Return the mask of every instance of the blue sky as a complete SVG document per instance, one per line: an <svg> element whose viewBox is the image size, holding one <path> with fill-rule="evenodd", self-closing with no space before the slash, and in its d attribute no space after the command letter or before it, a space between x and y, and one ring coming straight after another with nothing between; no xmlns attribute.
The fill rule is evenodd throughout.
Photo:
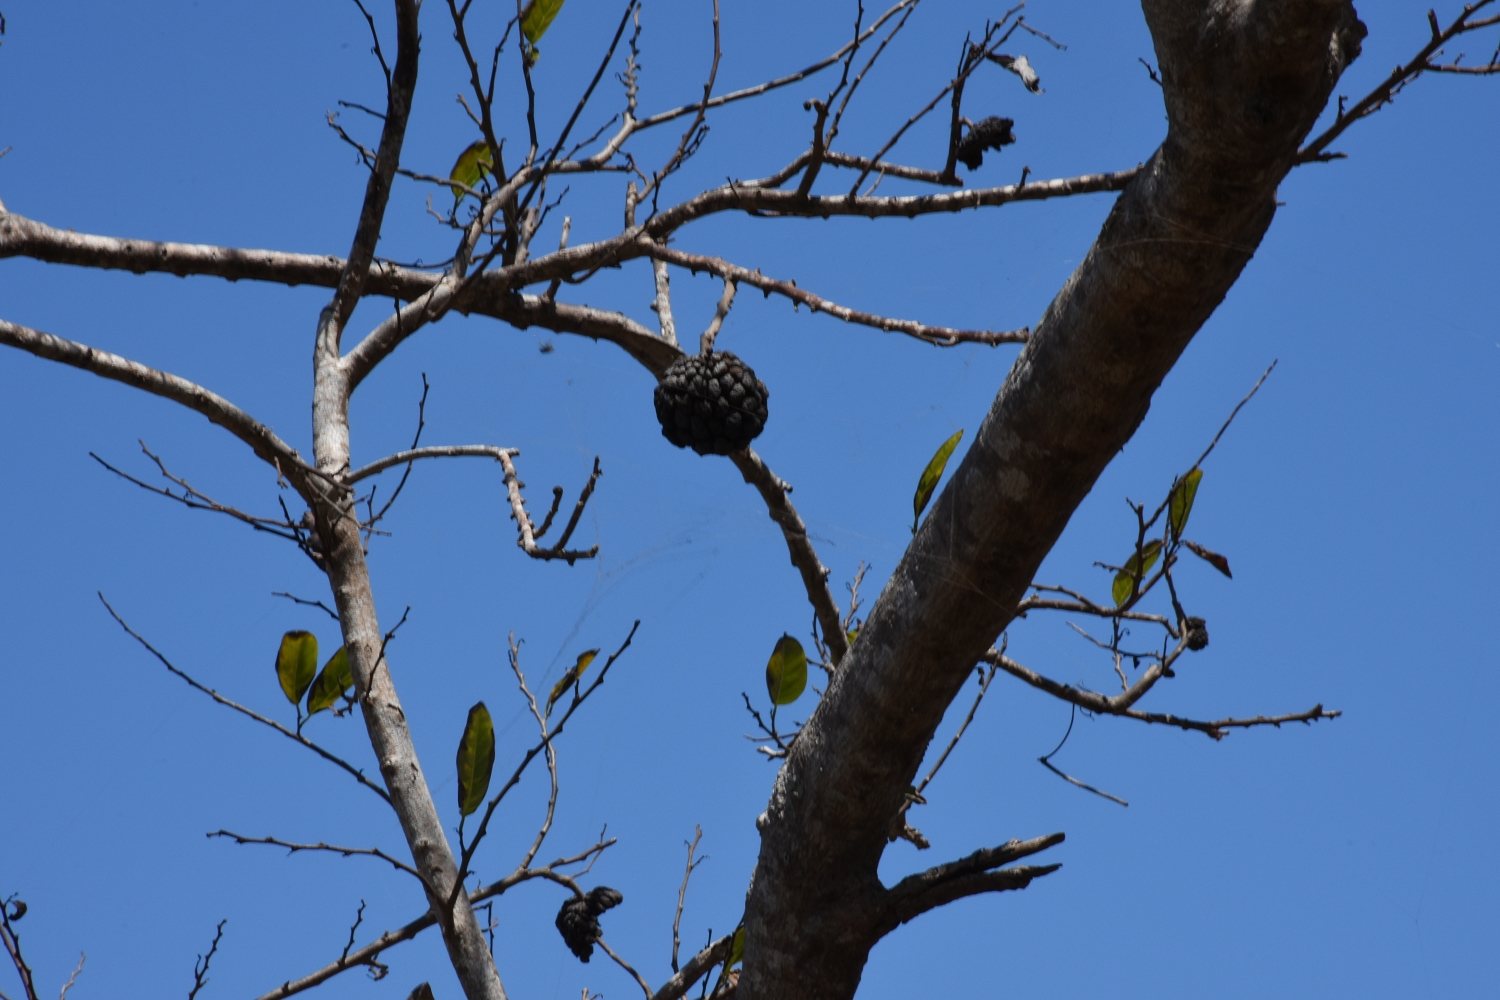
<svg viewBox="0 0 1500 1000"><path fill-rule="evenodd" d="M1066 830L1059 872L1021 892L960 902L899 930L874 950L860 995L880 998L1002 988L1014 996L1476 996L1496 979L1500 746L1494 736L1499 395L1500 81L1429 76L1338 143L1350 159L1294 171L1270 234L1038 575L1102 595L1134 532L1125 497L1156 502L1272 359L1279 366L1208 462L1190 534L1231 559L1233 582L1197 564L1179 574L1213 638L1145 707L1205 718L1337 707L1334 723L1206 737L1081 717L1057 765L1131 802L1126 809L1068 786L1035 763L1066 730L1068 707L1002 676L914 819L935 846L892 845L882 870L887 880L1004 840ZM404 850L396 824L366 791L290 742L215 706L154 663L102 611L97 590L183 669L229 696L289 721L270 663L282 631L307 627L334 649L334 623L271 592L327 597L316 570L287 544L150 496L99 468L88 452L145 477L138 438L206 493L261 514L277 511L274 479L237 441L173 404L14 352L0 353L0 618L7 644L0 662L0 891L28 901L22 941L45 992L89 953L73 998L185 990L219 919L229 919L204 997L257 994L336 958L360 900L368 901L361 941L422 911L418 888L379 863L232 845L202 836L211 829ZM650 375L613 346L454 316L403 346L359 391L353 411L356 462L407 446L424 373L432 386L424 442L514 445L536 506L554 482L576 491L596 454L606 471L579 534L601 557L574 567L534 564L516 549L498 469L477 460L419 466L370 557L382 621L412 612L391 650L396 680L440 808L457 823L451 758L469 705L483 698L496 716L501 771L533 738L503 658L512 629L535 687L549 686L582 649L638 638L561 743L562 800L544 860L619 837L588 878L626 895L603 921L607 939L657 985L664 979L684 843L699 823L708 860L694 877L682 926L686 949L736 924L774 769L746 743L742 690L764 704L763 663L783 631L805 636L811 616L773 524L728 462L671 449L653 422ZM364 22L351 3L8 2L0 82L0 195L11 212L85 233L344 254L363 193L363 170L323 122L337 101L383 100ZM718 344L750 362L772 391L770 423L755 448L787 480L839 588L864 560L872 598L909 539L911 489L936 444L981 420L1017 349L937 349L742 292ZM1087 249L1113 197L1097 195L938 219L812 222L715 216L683 232L677 245L762 269L852 307L958 327L1031 325ZM10 258L0 263L0 316L172 370L222 393L308 451L311 333L325 290L87 271ZM1148 157L1166 128L1138 8L1041 0L1026 15L1068 49L1017 36L1047 91L1033 96L997 68L969 86L967 113L1012 116L1019 140L969 178L973 186L1125 168ZM1004 8L928 1L859 93L838 145L866 156L946 82L964 34ZM807 100L832 86L823 76L712 116L706 145L662 197L776 170L808 142ZM562 892L533 884L497 903L499 967L512 995L528 1000L636 990L615 966L573 960L551 925ZM852 5L725 4L721 92L802 67L843 43ZM430 2L406 165L440 174L475 136L452 96L465 85L442 5ZM706 2L646 5L641 105L648 112L692 100L708 64ZM545 40L536 75L543 133L559 127L614 27L619 9L573 0ZM1056 617L1035 616L1010 630L1011 654L1047 675L1108 691L1110 664ZM1371 36L1338 91L1359 97L1426 38L1424 10L1392 2L1359 5ZM390 977L341 976L322 995L400 997L425 978L442 998L459 995L435 935L389 951ZM380 253L398 260L446 258L452 237L423 211L428 187L397 184ZM541 771L522 786L478 863L486 879L506 873L534 834L546 793ZM563 204L576 242L618 229L623 180L577 181ZM652 323L650 269L639 262L570 293ZM678 327L693 336L710 317L719 285L682 276L674 284ZM308 732L370 767L358 722L317 717ZM923 122L893 155L917 166L941 163L944 127ZM679 133L670 129L636 147L642 164L659 162ZM619 87L602 85L584 135L620 105ZM354 330L378 323L387 304L366 302ZM505 18L476 3L482 33ZM373 143L370 119L340 119Z"/></svg>

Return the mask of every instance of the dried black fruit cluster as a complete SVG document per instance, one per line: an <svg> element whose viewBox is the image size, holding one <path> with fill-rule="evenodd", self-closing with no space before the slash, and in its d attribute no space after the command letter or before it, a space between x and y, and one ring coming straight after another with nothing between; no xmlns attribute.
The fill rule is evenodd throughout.
<svg viewBox="0 0 1500 1000"><path fill-rule="evenodd" d="M999 117L988 117L971 125L968 132L960 139L956 152L957 158L971 171L979 168L983 161L983 152L988 149L998 150L1002 147L1017 141L1012 132L1013 120Z"/></svg>
<svg viewBox="0 0 1500 1000"><path fill-rule="evenodd" d="M655 409L665 437L677 447L691 448L699 454L727 454L744 448L761 433L768 415L767 404L769 392L750 367L731 352L712 352L704 356L684 355L668 368L654 391Z"/></svg>
<svg viewBox="0 0 1500 1000"><path fill-rule="evenodd" d="M1204 649L1209 643L1209 638L1204 618L1198 617L1189 617L1185 619L1184 625L1186 632L1186 645L1189 650L1196 651Z"/></svg>
<svg viewBox="0 0 1500 1000"><path fill-rule="evenodd" d="M572 953L584 963L589 962L593 952L593 944L603 936L597 918L610 908L620 904L624 900L621 893L608 887L597 886L582 897L573 897L566 901L559 912L555 923Z"/></svg>

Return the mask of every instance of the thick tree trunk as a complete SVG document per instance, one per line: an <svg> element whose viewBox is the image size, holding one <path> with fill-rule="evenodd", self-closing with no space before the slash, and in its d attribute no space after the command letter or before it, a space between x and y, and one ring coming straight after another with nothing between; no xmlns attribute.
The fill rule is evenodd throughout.
<svg viewBox="0 0 1500 1000"><path fill-rule="evenodd" d="M980 657L1006 626L1036 569L1104 468L1137 429L1159 384L1240 274L1272 221L1277 187L1365 32L1349 3L1311 0L1145 0L1145 14L1154 37L1170 125L1165 142L1119 198L1089 254L1052 303L1008 376L968 453L906 553L786 763L761 821L762 847L748 897L742 998L830 1000L852 996L891 901L876 872L893 818L946 709Z"/></svg>

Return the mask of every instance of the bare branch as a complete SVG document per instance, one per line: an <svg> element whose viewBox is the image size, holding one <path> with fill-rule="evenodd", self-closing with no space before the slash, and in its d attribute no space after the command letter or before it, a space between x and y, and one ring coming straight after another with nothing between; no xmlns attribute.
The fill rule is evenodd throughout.
<svg viewBox="0 0 1500 1000"><path fill-rule="evenodd" d="M272 837L249 837L221 829L207 834L208 838L224 838L233 840L236 844L276 846L286 848L289 854L305 851L338 853L342 857L359 856L369 856L385 861L397 869L417 878L427 888L427 882L416 869L377 848L354 848L327 844L322 842L311 844L291 842Z"/></svg>
<svg viewBox="0 0 1500 1000"><path fill-rule="evenodd" d="M394 173L398 166L417 76L420 41L418 25L419 3L414 0L396 0L397 56L394 72L388 75L388 104L379 148L367 184L363 205L348 259L343 267L335 294L319 324L319 342L336 357L339 337L363 294L363 289L379 238Z"/></svg>
<svg viewBox="0 0 1500 1000"><path fill-rule="evenodd" d="M662 339L673 346L677 345L676 328L671 306L669 272L666 262L659 258L653 258L652 265L655 287L655 298L650 308L658 314Z"/></svg>
<svg viewBox="0 0 1500 1000"><path fill-rule="evenodd" d="M102 593L98 593L99 598L110 614L125 631L134 638L172 673L180 677L193 688L206 694L215 701L275 730L290 739L302 745L343 769L363 785L391 804L390 796L387 791L364 776L363 772L304 737L277 722L223 697L213 690L199 683L186 673L175 666L138 633L134 631L112 607Z"/></svg>
<svg viewBox="0 0 1500 1000"><path fill-rule="evenodd" d="M19 942L19 937L13 925L13 921L18 921L26 913L26 904L12 896L0 899L0 938L19 977L27 1000L40 1000L35 990L33 973L23 957Z"/></svg>
<svg viewBox="0 0 1500 1000"><path fill-rule="evenodd" d="M653 992L648 982L627 962L612 949L608 945L603 938L599 937L594 941L614 962L631 975L644 992L646 1000L653 1000Z"/></svg>
<svg viewBox="0 0 1500 1000"><path fill-rule="evenodd" d="M909 840L920 849L930 848L930 843L906 821L906 817L912 804L925 804L922 794L959 743L976 714L979 707L995 677L998 667L992 665L988 671L979 668L979 689L966 716L933 766L904 802L894 821L889 839L893 841L899 838Z"/></svg>
<svg viewBox="0 0 1500 1000"><path fill-rule="evenodd" d="M1024 842L1013 840L994 848L982 849L960 860L937 866L904 878L886 893L886 913L880 924L879 934L883 935L923 913L963 897L982 893L1025 888L1031 880L1057 870L1060 865L993 870L1012 861L1038 853L1064 841L1066 834L1057 833Z"/></svg>
<svg viewBox="0 0 1500 1000"><path fill-rule="evenodd" d="M726 960L729 956L732 947L734 935L730 934L718 939L692 957L685 966L673 976L652 996L651 1000L679 1000L693 985L713 968Z"/></svg>
<svg viewBox="0 0 1500 1000"><path fill-rule="evenodd" d="M693 254L652 243L646 245L646 252L655 262L666 261L695 271L704 270L724 279L745 283L769 293L773 292L807 306L814 312L824 312L844 321L905 334L938 346L952 346L962 343L979 343L995 346L1002 343L1024 343L1030 335L1026 329L1001 332L963 330L929 326L913 321L887 318L841 306L797 287L795 283L768 278L761 274L726 262L720 258Z"/></svg>
<svg viewBox="0 0 1500 1000"><path fill-rule="evenodd" d="M60 991L59 1000L65 1000L70 989L73 987L82 971L86 960L86 953L81 952L79 962Z"/></svg>
<svg viewBox="0 0 1500 1000"><path fill-rule="evenodd" d="M1439 30L1435 16L1430 11L1431 38L1411 60L1397 67L1380 83L1350 109L1344 110L1344 99L1340 97L1335 122L1297 152L1294 163L1322 162L1343 157L1343 153L1326 153L1327 148L1354 123L1375 113L1394 100L1395 96L1424 72L1457 72L1484 75L1500 72L1500 64L1493 60L1486 68L1459 69L1455 64L1444 65L1432 63L1432 58L1446 43L1463 34L1500 22L1500 14L1474 21L1474 15L1495 0L1478 0L1465 6L1458 17L1445 29Z"/></svg>
<svg viewBox="0 0 1500 1000"><path fill-rule="evenodd" d="M729 454L745 481L755 487L766 504L770 517L781 529L792 562L801 575L807 596L822 627L833 665L837 666L849 649L847 638L841 626L840 612L826 581L830 571L822 564L807 535L806 526L789 499L790 485L779 479L753 450L748 447Z"/></svg>
<svg viewBox="0 0 1500 1000"><path fill-rule="evenodd" d="M207 975L211 961L216 952L222 938L223 928L227 922L227 918L220 921L216 928L216 932L208 953L197 956L194 969L195 979L194 984L189 994L189 1000L193 1000L199 992L208 982Z"/></svg>
<svg viewBox="0 0 1500 1000"><path fill-rule="evenodd" d="M178 485L183 490L181 494L174 493L171 489L151 485L115 467L93 452L89 453L101 466L120 477L150 492L178 502L191 509L205 510L224 514L242 522L256 530L294 541L298 540L291 524L286 521L250 515L233 507L219 503L194 488L183 479L171 474L158 456L152 453L141 440L141 450L156 463L164 478Z"/></svg>
<svg viewBox="0 0 1500 1000"><path fill-rule="evenodd" d="M906 217L996 206L1017 202L1122 190L1141 168L1137 167L1127 170L987 188L966 189L947 193L887 197L797 196L796 192L731 183L705 192L660 213L642 228L657 241L689 222L716 212L737 210L778 216L824 218L832 216L885 217Z"/></svg>
<svg viewBox="0 0 1500 1000"><path fill-rule="evenodd" d="M671 967L675 975L679 970L678 958L680 946L680 923L685 903L686 893L691 876L698 865L704 861L707 857L695 859L694 855L702 836L701 826L695 825L695 835L691 842L686 842L687 856L683 880L679 890L678 900L672 927L672 936Z"/></svg>
<svg viewBox="0 0 1500 1000"><path fill-rule="evenodd" d="M737 284L733 278L724 278L724 290L717 304L715 314L709 325L700 338L700 353L706 355L712 351L717 336L732 307L737 289Z"/></svg>
<svg viewBox="0 0 1500 1000"><path fill-rule="evenodd" d="M406 464L422 459L450 457L486 457L499 461L502 456L514 456L520 453L518 449L509 449L491 445L455 445L451 446L431 446L399 452L382 458L346 475L343 480L349 485L396 466Z"/></svg>
<svg viewBox="0 0 1500 1000"><path fill-rule="evenodd" d="M633 123L630 132L639 131L708 108L719 107L732 102L758 96L769 91L801 80L839 62L854 48L870 37L890 18L905 8L913 5L919 0L901 0L876 19L859 37L846 44L825 59L813 64L798 72L702 102L686 105L650 116ZM623 144L623 137L618 141Z"/></svg>
<svg viewBox="0 0 1500 1000"><path fill-rule="evenodd" d="M512 631L509 636L509 662L517 680L518 685L538 726L545 751L550 781L550 792L544 820L530 848L518 868L524 869L528 868L538 852L549 831L554 818L559 788L556 755L556 751L547 728L547 719L528 687L519 664L519 646Z"/></svg>
<svg viewBox="0 0 1500 1000"><path fill-rule="evenodd" d="M536 543L537 532L524 505L524 498L520 492L524 484L520 481L512 461L512 453L503 451L495 456L500 460L505 472L505 480L512 509L512 518L517 521L519 533L518 544L530 557L542 560L563 559L571 565L578 559L592 558L598 554L598 544L586 550L569 550L565 547L577 525L602 471L596 456L592 474L582 490L570 520L556 544L549 548L541 548Z"/></svg>
<svg viewBox="0 0 1500 1000"><path fill-rule="evenodd" d="M1051 680L1002 655L992 649L984 659L1036 688L1088 711L1125 717L1145 722L1173 726L1183 729L1203 732L1215 740L1222 739L1228 729L1269 725L1278 727L1285 723L1298 722L1307 723L1339 717L1343 712L1325 710L1321 704L1303 712L1269 717L1231 718L1209 722L1188 719L1169 714L1143 712L1129 707L1161 676L1162 664L1154 664L1129 691L1113 698Z"/></svg>
<svg viewBox="0 0 1500 1000"><path fill-rule="evenodd" d="M289 479L302 492L314 488L308 478L323 475L302 460L298 453L265 426L219 395L175 375L157 370L120 356L0 319L0 342L48 360L57 361L174 401L203 415L249 445L255 453Z"/></svg>

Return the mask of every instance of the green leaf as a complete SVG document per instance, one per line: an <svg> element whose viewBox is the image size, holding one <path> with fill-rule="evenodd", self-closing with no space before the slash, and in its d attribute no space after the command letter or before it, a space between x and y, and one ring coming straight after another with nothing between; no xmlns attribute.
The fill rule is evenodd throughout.
<svg viewBox="0 0 1500 1000"><path fill-rule="evenodd" d="M309 717L321 711L332 708L337 701L353 688L354 684L345 646L341 646L324 666L321 672L313 682L307 694L307 711Z"/></svg>
<svg viewBox="0 0 1500 1000"><path fill-rule="evenodd" d="M941 445L927 465L920 478L914 498L914 513L913 534L917 529L920 518L945 470L946 464L960 441L964 432L962 428Z"/></svg>
<svg viewBox="0 0 1500 1000"><path fill-rule="evenodd" d="M565 674L563 678L552 688L547 703L546 714L550 715L554 705L581 677L584 672L598 654L598 648L581 653L575 663Z"/></svg>
<svg viewBox="0 0 1500 1000"><path fill-rule="evenodd" d="M1173 536L1180 538L1188 521L1203 473L1201 469L1195 467L1174 485L1169 502L1169 523Z"/></svg>
<svg viewBox="0 0 1500 1000"><path fill-rule="evenodd" d="M745 931L743 925L736 930L732 942L729 956L726 961L725 966L726 970L743 960L744 951Z"/></svg>
<svg viewBox="0 0 1500 1000"><path fill-rule="evenodd" d="M1208 562L1227 577L1232 578L1232 574L1226 557L1191 541L1184 540L1184 545L1196 555Z"/></svg>
<svg viewBox="0 0 1500 1000"><path fill-rule="evenodd" d="M485 174L493 172L493 155L487 143L482 138L466 148L455 163L450 173L450 179L469 188L476 188ZM454 185L455 205L461 202L466 193L463 189Z"/></svg>
<svg viewBox="0 0 1500 1000"><path fill-rule="evenodd" d="M287 699L294 705L299 705L317 673L318 646L316 637L310 632L296 630L286 632L282 638L276 660L276 670L280 685Z"/></svg>
<svg viewBox="0 0 1500 1000"><path fill-rule="evenodd" d="M483 803L489 787L495 755L495 743L492 719L482 700L470 709L464 732L459 745L456 760L458 783L458 799L461 815L466 817L476 811Z"/></svg>
<svg viewBox="0 0 1500 1000"><path fill-rule="evenodd" d="M769 696L774 705L786 705L796 701L805 690L807 678L807 661L805 653L799 641L785 633L777 642L766 667L766 679Z"/></svg>
<svg viewBox="0 0 1500 1000"><path fill-rule="evenodd" d="M563 6L564 0L529 0L523 10L521 20L521 29L527 41L534 47L548 29Z"/></svg>
<svg viewBox="0 0 1500 1000"><path fill-rule="evenodd" d="M1137 593L1137 578L1143 580L1159 557L1162 543L1158 540L1152 540L1144 545L1142 552L1132 554L1114 580L1112 590L1112 595L1117 606L1122 606Z"/></svg>

